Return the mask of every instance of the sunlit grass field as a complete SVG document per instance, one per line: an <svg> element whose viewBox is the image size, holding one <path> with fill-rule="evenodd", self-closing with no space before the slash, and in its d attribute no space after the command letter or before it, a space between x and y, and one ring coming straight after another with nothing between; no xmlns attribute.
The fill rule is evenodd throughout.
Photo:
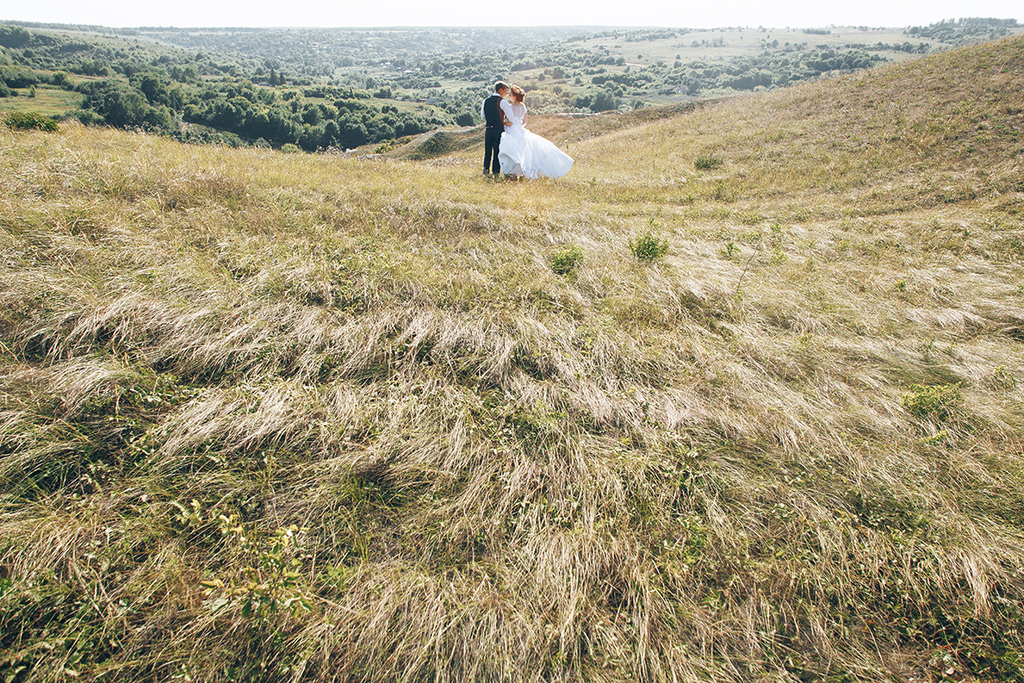
<svg viewBox="0 0 1024 683"><path fill-rule="evenodd" d="M69 111L79 108L83 97L77 93L67 91L51 86L40 85L35 88L34 95L30 95L30 89L16 89L17 96L0 98L0 118L8 111L23 112L35 112L52 117L59 117Z"/></svg>
<svg viewBox="0 0 1024 683"><path fill-rule="evenodd" d="M910 43L915 47L922 43L932 50L945 48L940 42L905 33L901 28L887 28L832 26L827 28L814 29L822 33L787 27L737 27L721 29L691 29L669 37L656 37L659 30L638 28L632 31L619 30L620 35L603 35L576 42L581 47L606 50L611 57L622 57L633 64L650 65L660 60L670 65L677 59L686 62L700 59L715 60L746 56L752 57L762 54L767 46L772 52L803 44L807 50L821 46L840 51L856 45L876 47L878 43L888 46ZM885 48L877 52L892 61L904 61L914 56L905 52ZM1016 34L1024 32L1020 29L1009 29ZM633 40L623 39L631 34L636 36Z"/></svg>
<svg viewBox="0 0 1024 683"><path fill-rule="evenodd" d="M575 120L537 117L529 124L575 156L573 171L560 181L491 182L481 175L479 147L412 162L405 147L374 159L184 145L156 137L62 124L56 134L0 130L0 669L8 681L118 680L269 681L1020 681L1024 651L1024 284L1024 41L1018 38L795 88L711 103L666 117L640 112Z"/></svg>

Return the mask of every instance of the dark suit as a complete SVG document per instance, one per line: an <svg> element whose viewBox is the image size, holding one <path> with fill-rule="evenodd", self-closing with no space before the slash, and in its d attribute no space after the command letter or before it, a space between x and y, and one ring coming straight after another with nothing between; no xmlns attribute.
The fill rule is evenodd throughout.
<svg viewBox="0 0 1024 683"><path fill-rule="evenodd" d="M485 149L483 165L485 174L490 172L496 175L500 175L500 165L498 157L501 136L504 127L499 105L502 99L497 92L484 100L482 107L485 123Z"/></svg>

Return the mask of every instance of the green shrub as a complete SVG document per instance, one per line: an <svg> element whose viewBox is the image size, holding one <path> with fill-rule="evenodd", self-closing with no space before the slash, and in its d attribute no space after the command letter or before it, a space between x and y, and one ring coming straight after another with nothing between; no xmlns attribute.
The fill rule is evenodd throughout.
<svg viewBox="0 0 1024 683"><path fill-rule="evenodd" d="M57 122L51 118L35 112L10 112L5 116L4 121L6 125L15 130L24 130L37 129L49 132L57 131Z"/></svg>
<svg viewBox="0 0 1024 683"><path fill-rule="evenodd" d="M552 269L556 274L563 275L567 275L572 274L575 270L583 261L585 256L582 248L576 245L573 245L561 248L554 253L549 261Z"/></svg>
<svg viewBox="0 0 1024 683"><path fill-rule="evenodd" d="M666 254L668 250L668 241L654 236L651 232L647 232L635 240L630 240L629 245L633 254L638 260L650 262Z"/></svg>
<svg viewBox="0 0 1024 683"><path fill-rule="evenodd" d="M91 126L104 126L105 124L103 117L94 111L90 110L78 109L70 115L79 121L84 125Z"/></svg>
<svg viewBox="0 0 1024 683"><path fill-rule="evenodd" d="M217 576L201 582L216 609L236 602L240 605L242 618L269 621L276 612L286 609L294 613L311 610L311 604L302 586L302 574L295 570L301 568L302 538L307 530L294 526L278 528L272 532L242 525L234 514L229 517L222 514L219 518L221 534L228 539L243 567L239 570L228 569L223 577ZM201 512L197 506L193 513L198 519Z"/></svg>
<svg viewBox="0 0 1024 683"><path fill-rule="evenodd" d="M958 407L962 403L963 397L959 387L952 385L939 385L927 387L919 385L912 385L910 391L902 396L902 403L906 410L916 417L936 420L940 422L950 419Z"/></svg>
<svg viewBox="0 0 1024 683"><path fill-rule="evenodd" d="M699 170L711 170L719 168L725 164L724 159L716 155L703 155L697 157L694 163L696 168Z"/></svg>
<svg viewBox="0 0 1024 683"><path fill-rule="evenodd" d="M998 390L1011 391L1017 387L1017 381L1014 375L1004 366L1000 364L993 372L986 382L990 387Z"/></svg>

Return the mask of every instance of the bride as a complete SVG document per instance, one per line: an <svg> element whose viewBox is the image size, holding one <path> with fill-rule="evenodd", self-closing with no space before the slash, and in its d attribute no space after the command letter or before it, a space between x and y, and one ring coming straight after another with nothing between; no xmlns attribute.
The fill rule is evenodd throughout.
<svg viewBox="0 0 1024 683"><path fill-rule="evenodd" d="M552 178L559 178L565 175L573 165L574 160L546 139L529 131L526 127L527 109L524 101L526 92L519 85L511 85L510 92L513 101L510 116L508 107L504 109L508 120L501 137L498 156L502 173L506 175L519 176L535 179L541 176Z"/></svg>

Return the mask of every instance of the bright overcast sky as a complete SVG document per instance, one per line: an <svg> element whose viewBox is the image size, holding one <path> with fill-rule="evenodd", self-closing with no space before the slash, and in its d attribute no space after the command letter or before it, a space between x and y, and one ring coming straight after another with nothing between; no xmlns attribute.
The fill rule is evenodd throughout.
<svg viewBox="0 0 1024 683"><path fill-rule="evenodd" d="M87 24L115 27L164 26L187 27L312 27L420 26L648 26L691 28L741 26L773 28L843 26L902 27L965 17L1013 18L1024 22L1024 4L1019 0L934 0L930 2L902 2L898 0L849 0L842 2L795 0L780 3L763 0L724 0L684 3L667 0L591 0L587 3L544 0L516 0L512 2L487 2L480 0L450 0L437 3L420 0L372 0L325 3L321 0L250 0L246 2L218 0L174 0L166 3L149 0L47 0L36 2L2 0L6 8L0 8L0 21Z"/></svg>

